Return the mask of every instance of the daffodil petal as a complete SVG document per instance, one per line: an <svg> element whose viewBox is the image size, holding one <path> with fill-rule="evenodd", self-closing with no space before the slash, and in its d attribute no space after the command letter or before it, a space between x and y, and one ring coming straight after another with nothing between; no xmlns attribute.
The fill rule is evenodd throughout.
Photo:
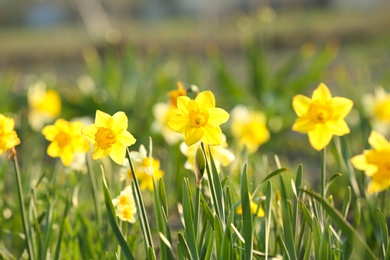
<svg viewBox="0 0 390 260"><path fill-rule="evenodd" d="M182 132L186 129L189 124L189 118L181 115L178 115L171 117L167 123L167 124L173 131Z"/></svg>
<svg viewBox="0 0 390 260"><path fill-rule="evenodd" d="M57 143L53 142L51 143L50 143L47 149L47 152L49 156L54 157L54 158L59 156L60 152L60 149Z"/></svg>
<svg viewBox="0 0 390 260"><path fill-rule="evenodd" d="M307 117L300 117L299 119L298 117L292 127L292 130L303 133L306 133L315 129L316 125L316 124Z"/></svg>
<svg viewBox="0 0 390 260"><path fill-rule="evenodd" d="M222 141L222 132L220 127L205 126L204 129L204 135L202 139L202 142L206 143L204 144L216 145L220 145Z"/></svg>
<svg viewBox="0 0 390 260"><path fill-rule="evenodd" d="M328 88L324 83L320 83L320 84L313 92L312 96L312 100L328 101L328 100L332 99L332 96L330 91Z"/></svg>
<svg viewBox="0 0 390 260"><path fill-rule="evenodd" d="M96 113L95 119L95 123L96 127L106 127L106 125L107 121L112 117L110 115L106 113L99 110L97 110Z"/></svg>
<svg viewBox="0 0 390 260"><path fill-rule="evenodd" d="M331 140L332 136L331 132L326 128L320 125L317 125L315 129L312 131L308 132L308 134L309 140L314 149L315 149L318 151L322 150L324 148L328 145Z"/></svg>
<svg viewBox="0 0 390 260"><path fill-rule="evenodd" d="M90 143L94 144L95 142L95 136L97 132L97 127L94 125L90 125L85 127L84 126L81 131L83 135Z"/></svg>
<svg viewBox="0 0 390 260"><path fill-rule="evenodd" d="M204 91L200 93L199 93L197 97L195 99L196 103L203 109L215 108L215 98L212 92L210 91Z"/></svg>
<svg viewBox="0 0 390 260"><path fill-rule="evenodd" d="M372 131L369 137L368 141L371 146L376 150L379 151L387 149L390 149L390 142L386 140L387 139L376 131Z"/></svg>
<svg viewBox="0 0 390 260"><path fill-rule="evenodd" d="M303 95L295 95L293 98L292 105L294 110L298 117L300 117L306 114L309 109L311 102L312 102L310 98Z"/></svg>
<svg viewBox="0 0 390 260"><path fill-rule="evenodd" d="M351 110L353 106L353 101L349 99L341 97L336 97L332 98L332 111L334 112L334 116L332 117L336 117L342 119L348 115Z"/></svg>
<svg viewBox="0 0 390 260"><path fill-rule="evenodd" d="M179 96L177 99L177 106L179 110L182 114L183 115L188 115L191 108L191 107L195 105L192 103L190 98L186 96Z"/></svg>
<svg viewBox="0 0 390 260"><path fill-rule="evenodd" d="M220 108L211 108L207 111L209 112L208 124L209 124L214 127L216 127L223 123L224 123L229 119L230 115L224 110Z"/></svg>
<svg viewBox="0 0 390 260"><path fill-rule="evenodd" d="M117 136L117 142L118 142L123 146L125 147L133 145L136 141L136 140L132 134L126 130L121 133L121 134Z"/></svg>
<svg viewBox="0 0 390 260"><path fill-rule="evenodd" d="M336 121L327 121L325 125L334 135L341 136L349 133L350 131L350 130L345 120L338 120Z"/></svg>
<svg viewBox="0 0 390 260"><path fill-rule="evenodd" d="M116 112L112 117L114 121L112 128L113 131L117 133L121 133L122 131L127 129L128 127L128 119L125 113L120 111L118 112Z"/></svg>
<svg viewBox="0 0 390 260"><path fill-rule="evenodd" d="M377 192L383 191L389 187L389 183L387 182L379 182L371 181L368 187L368 189L367 193L370 194Z"/></svg>
<svg viewBox="0 0 390 260"><path fill-rule="evenodd" d="M74 151L69 147L65 147L61 152L60 158L62 162L65 166L69 166L73 160L74 158Z"/></svg>
<svg viewBox="0 0 390 260"><path fill-rule="evenodd" d="M46 126L42 129L42 133L48 141L53 141L58 132L56 127L53 125L47 125L49 126Z"/></svg>
<svg viewBox="0 0 390 260"><path fill-rule="evenodd" d="M185 143L189 146L201 140L204 135L204 131L201 128L187 127L184 132L184 135Z"/></svg>
<svg viewBox="0 0 390 260"><path fill-rule="evenodd" d="M111 147L111 151L109 155L112 160L116 163L120 165L122 165L124 161L126 153L126 147L123 146L118 144L115 144Z"/></svg>
<svg viewBox="0 0 390 260"><path fill-rule="evenodd" d="M104 150L96 146L94 146L94 151L92 155L92 158L95 160L100 159L108 155L109 151L108 149L106 150Z"/></svg>

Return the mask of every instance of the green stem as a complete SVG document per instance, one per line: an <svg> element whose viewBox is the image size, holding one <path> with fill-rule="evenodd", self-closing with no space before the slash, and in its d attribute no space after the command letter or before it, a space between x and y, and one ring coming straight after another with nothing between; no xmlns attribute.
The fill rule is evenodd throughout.
<svg viewBox="0 0 390 260"><path fill-rule="evenodd" d="M146 248L146 252L149 252L150 248L152 250L153 254L155 253L149 224L145 207L141 191L139 184L131 159L130 154L130 152L127 148L127 151L126 156L129 162L130 167L133 178L133 188L134 196L136 200L137 208L139 212L141 228L144 235L145 244Z"/></svg>
<svg viewBox="0 0 390 260"><path fill-rule="evenodd" d="M326 159L326 148L325 148L321 150L321 180L320 193L323 198L325 198L326 194Z"/></svg>
<svg viewBox="0 0 390 260"><path fill-rule="evenodd" d="M195 207L194 222L194 229L196 233L196 241L198 238L198 232L199 217L200 199L200 194L201 184L200 184L196 186Z"/></svg>
<svg viewBox="0 0 390 260"><path fill-rule="evenodd" d="M88 175L91 183L92 193L94 203L95 213L98 225L98 227L100 227L102 222L101 218L101 214L99 208L97 193L96 177L94 173L94 172L90 158L87 158L88 170ZM98 236L99 238L99 242L100 240L100 236Z"/></svg>
<svg viewBox="0 0 390 260"><path fill-rule="evenodd" d="M27 249L29 255L29 259L33 260L34 259L35 259L32 248L30 235L28 222L25 208L23 195L22 188L20 173L17 157L15 153L14 154L13 158L14 160L15 170L17 182L18 194L19 201L22 217L23 228L25 233L25 237L26 241Z"/></svg>

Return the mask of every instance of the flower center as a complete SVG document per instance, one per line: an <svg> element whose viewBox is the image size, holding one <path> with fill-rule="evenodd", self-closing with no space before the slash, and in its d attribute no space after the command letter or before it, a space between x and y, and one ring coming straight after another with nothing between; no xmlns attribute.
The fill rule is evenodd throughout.
<svg viewBox="0 0 390 260"><path fill-rule="evenodd" d="M378 168L377 174L378 173L384 176L385 177L390 178L390 151L371 151L367 154L366 159L369 164L373 164L377 166Z"/></svg>
<svg viewBox="0 0 390 260"><path fill-rule="evenodd" d="M116 136L114 132L110 129L102 127L100 127L96 133L95 136L95 140L97 144L97 146L103 149L107 149L112 147L111 146L115 143L116 143Z"/></svg>
<svg viewBox="0 0 390 260"><path fill-rule="evenodd" d="M202 127L206 125L208 120L208 113L207 113L200 111L191 111L189 114L189 116L190 122L193 127Z"/></svg>
<svg viewBox="0 0 390 260"><path fill-rule="evenodd" d="M129 201L128 197L123 195L123 196L120 197L119 202L121 205L125 205L129 204L130 201Z"/></svg>
<svg viewBox="0 0 390 260"><path fill-rule="evenodd" d="M60 132L56 135L55 140L58 144L59 147L63 147L67 145L71 142L71 140L70 136L62 131Z"/></svg>
<svg viewBox="0 0 390 260"><path fill-rule="evenodd" d="M129 220L131 219L133 215L130 209L128 208L124 208L126 209L123 209L122 213L124 218L128 220Z"/></svg>
<svg viewBox="0 0 390 260"><path fill-rule="evenodd" d="M332 114L332 111L330 107L326 105L318 104L311 104L309 108L308 115L311 120L317 123L324 123L329 120Z"/></svg>

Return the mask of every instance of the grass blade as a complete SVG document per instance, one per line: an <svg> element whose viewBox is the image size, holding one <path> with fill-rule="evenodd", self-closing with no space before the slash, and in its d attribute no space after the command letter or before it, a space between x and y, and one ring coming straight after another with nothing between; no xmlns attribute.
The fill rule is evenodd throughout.
<svg viewBox="0 0 390 260"><path fill-rule="evenodd" d="M105 202L105 204L107 211L107 215L108 221L110 224L113 230L115 236L121 248L126 259L134 259L134 258L126 241L122 234L116 221L116 217L114 208L112 204L112 202L104 177L104 172L102 175L102 184Z"/></svg>
<svg viewBox="0 0 390 260"><path fill-rule="evenodd" d="M243 225L243 229L242 233L245 240L245 245L244 256L243 258L247 260L251 260L253 256L253 239L252 230L253 232L252 225L252 215L250 207L250 202L248 190L247 175L246 176L247 165L245 164L242 172L241 179L241 197L242 213Z"/></svg>
<svg viewBox="0 0 390 260"><path fill-rule="evenodd" d="M339 212L330 205L327 201L317 194L311 191L303 189L301 190L306 193L316 200L316 201L320 203L322 207L328 214L341 230L347 239L347 243L355 242L354 247L357 248L364 249L367 254L365 255L366 259L376 259L376 257L372 251L368 246L363 240L358 233L344 218Z"/></svg>

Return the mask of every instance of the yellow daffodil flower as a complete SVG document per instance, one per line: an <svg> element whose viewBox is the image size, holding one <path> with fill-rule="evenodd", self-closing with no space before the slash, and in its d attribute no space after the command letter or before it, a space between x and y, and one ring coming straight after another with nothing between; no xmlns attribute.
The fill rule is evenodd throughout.
<svg viewBox="0 0 390 260"><path fill-rule="evenodd" d="M250 205L250 209L252 213L253 214L254 214L258 217L264 217L265 215L265 213L263 209L258 204L253 201L250 194L249 193ZM236 211L237 214L242 215L242 205L239 205Z"/></svg>
<svg viewBox="0 0 390 260"><path fill-rule="evenodd" d="M135 201L134 199L131 185L125 187L125 189L120 192L120 195L113 199L112 202L116 212L117 218L118 216L121 220L126 221L131 223L135 223L136 219L135 220L135 215L137 212Z"/></svg>
<svg viewBox="0 0 390 260"><path fill-rule="evenodd" d="M229 114L224 110L220 108L215 108L215 97L211 91L203 91L193 100L186 96L181 96L177 98L177 103L179 111L179 114L172 116L167 123L170 128L175 131L184 134L184 141L189 146L199 141L200 141L206 144L215 145L219 145L222 141L222 132L219 125L226 122L229 118Z"/></svg>
<svg viewBox="0 0 390 260"><path fill-rule="evenodd" d="M39 81L29 87L28 92L29 114L29 122L32 128L36 131L41 130L45 123L51 122L60 115L62 106L61 102L61 98L56 90L52 89L47 90L46 85L43 81Z"/></svg>
<svg viewBox="0 0 390 260"><path fill-rule="evenodd" d="M69 122L63 119L59 119L52 125L48 125L42 129L42 133L47 140L51 142L47 149L48 156L55 158L60 157L62 163L66 166L70 165L74 159L76 153L87 153L90 148L90 146L81 134L81 130L83 126L82 123L77 121L73 122Z"/></svg>
<svg viewBox="0 0 390 260"><path fill-rule="evenodd" d="M118 112L111 116L108 114L98 110L96 110L95 124L82 128L82 133L87 140L94 145L94 148L92 158L96 160L108 156L117 164L122 165L126 154L126 148L136 142L136 140L131 133L127 131L128 125L128 119L124 112Z"/></svg>
<svg viewBox="0 0 390 260"><path fill-rule="evenodd" d="M390 187L390 142L383 136L376 131L372 131L369 137L368 142L372 146L373 150L366 150L361 154L353 157L351 160L352 165L357 169L365 171L365 174L371 178L371 181L368 188L368 193L370 194L382 191Z"/></svg>
<svg viewBox="0 0 390 260"><path fill-rule="evenodd" d="M140 185L141 190L148 190L153 191L153 176L155 180L159 179L164 175L164 171L160 170L160 161L152 157L148 156L145 147L141 145L138 152L134 151L130 152L130 157L132 161L135 172ZM127 169L126 174L131 180L133 177L131 170L129 166L128 161L125 161L123 166Z"/></svg>
<svg viewBox="0 0 390 260"><path fill-rule="evenodd" d="M208 146L205 146L206 154L207 152L208 161L210 161L210 151L211 151L218 173L220 170L221 165L225 167L235 160L235 155L231 151L227 149L228 145L224 134L223 136L221 145L215 146L210 146L210 150ZM195 158L197 151L199 147L200 143L198 143L188 146L183 142L180 146L181 152L187 157L187 161L185 163L184 167L189 170L194 170Z"/></svg>
<svg viewBox="0 0 390 260"><path fill-rule="evenodd" d="M185 96L187 95L187 91L186 90L181 82L177 82L178 89L176 90L170 91L169 90L168 95L170 98L170 105L174 107L177 107L177 98L180 96Z"/></svg>
<svg viewBox="0 0 390 260"><path fill-rule="evenodd" d="M308 133L309 140L314 149L321 150L327 146L333 135L340 136L344 135L350 132L350 129L344 119L351 110L353 105L352 101L346 98L340 97L333 97L325 84L321 83L313 93L312 98L301 95L294 96L293 101L293 108L298 117L292 128L295 131L303 133Z"/></svg>
<svg viewBox="0 0 390 260"><path fill-rule="evenodd" d="M9 149L13 148L14 147L19 144L20 144L20 140L17 135L16 131L14 129L14 119L12 118L7 117L2 114L0 114L0 155L2 154Z"/></svg>
<svg viewBox="0 0 390 260"><path fill-rule="evenodd" d="M234 108L231 113L232 117L231 127L232 135L238 140L240 148L246 147L249 154L255 153L260 146L269 140L270 134L266 126L266 119L264 114L260 112L256 111L249 111L244 105L239 105Z"/></svg>
<svg viewBox="0 0 390 260"><path fill-rule="evenodd" d="M177 107L171 106L170 104L164 103L156 103L153 107L154 123L153 121L152 127L152 131L157 133L161 133L166 142L171 145L178 143L179 141L183 139L183 135L174 131L170 128L168 127L167 123L170 118L178 113L178 111Z"/></svg>
<svg viewBox="0 0 390 260"><path fill-rule="evenodd" d="M383 87L377 86L374 91L374 94L368 94L364 95L363 100L363 107L368 117L372 124L372 128L384 135L390 134L390 93L386 92Z"/></svg>

